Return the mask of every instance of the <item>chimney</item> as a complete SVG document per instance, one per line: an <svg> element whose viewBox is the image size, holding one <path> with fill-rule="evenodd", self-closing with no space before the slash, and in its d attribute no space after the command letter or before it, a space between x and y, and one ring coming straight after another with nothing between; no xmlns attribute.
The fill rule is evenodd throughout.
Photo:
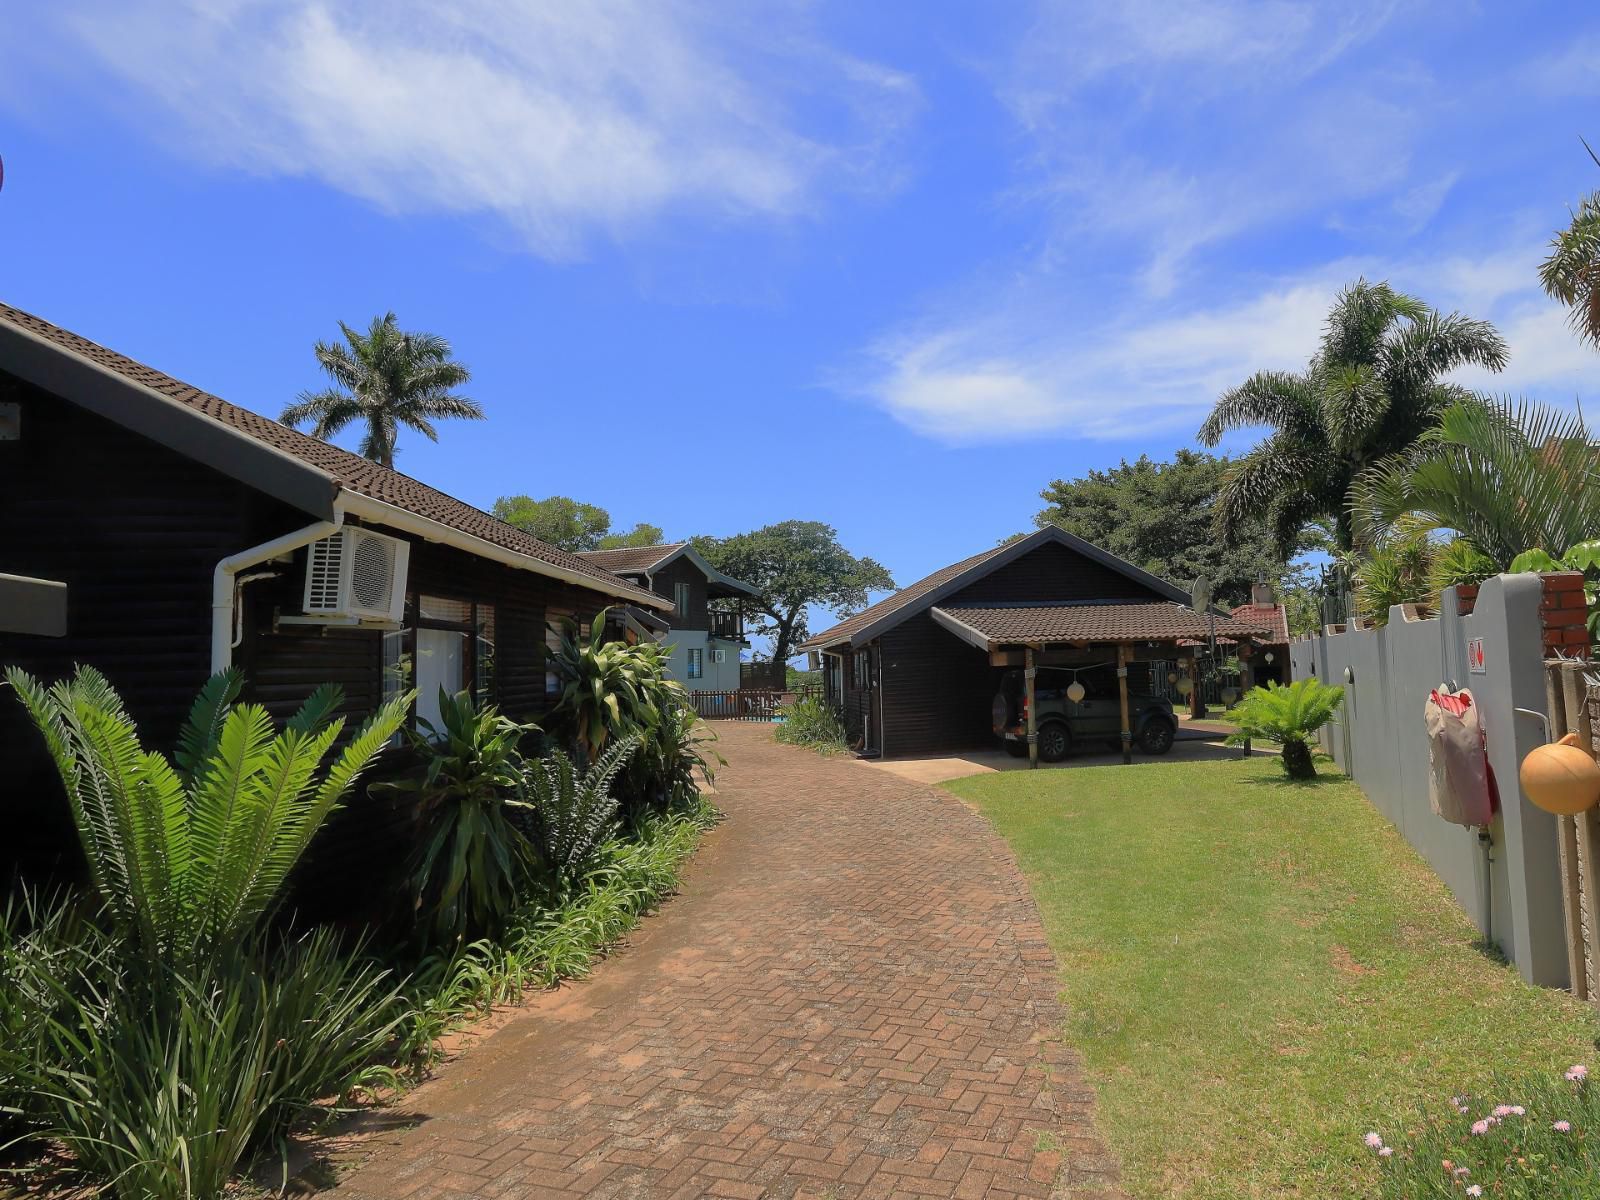
<svg viewBox="0 0 1600 1200"><path fill-rule="evenodd" d="M1276 600L1271 585L1266 582L1264 576L1258 576L1257 581L1252 585L1251 598L1251 605L1258 607L1276 607Z"/></svg>

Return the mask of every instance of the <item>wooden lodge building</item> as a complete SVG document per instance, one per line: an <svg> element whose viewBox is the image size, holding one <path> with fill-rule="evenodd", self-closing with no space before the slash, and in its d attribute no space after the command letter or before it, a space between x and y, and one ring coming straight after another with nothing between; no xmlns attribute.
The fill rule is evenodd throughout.
<svg viewBox="0 0 1600 1200"><path fill-rule="evenodd" d="M1152 662L1172 662L1183 656L1182 643L1216 634L1246 643L1271 637L1271 628L1253 620L1195 613L1181 589L1069 533L1049 526L1016 541L984 551L931 574L805 642L800 649L822 654L826 696L844 710L847 727L858 734L864 753L896 757L932 756L995 745L990 706L1007 669L1116 663L1125 700L1129 678ZM1125 759L1131 731L1124 702L1123 721Z"/></svg>
<svg viewBox="0 0 1600 1200"><path fill-rule="evenodd" d="M245 696L283 718L325 681L343 686L343 716L359 722L390 694L415 686L421 716L436 714L438 689L471 691L521 721L547 711L557 689L546 664L551 622L567 615L584 624L608 608L622 637L659 632L674 601L563 551L425 484L222 400L14 308L0 307L0 661L53 681L83 662L100 669L120 692L147 745L168 747L206 677L234 663L245 673ZM65 810L54 771L20 704L0 690L0 796L8 814L8 853L27 856L32 844L60 843Z"/></svg>

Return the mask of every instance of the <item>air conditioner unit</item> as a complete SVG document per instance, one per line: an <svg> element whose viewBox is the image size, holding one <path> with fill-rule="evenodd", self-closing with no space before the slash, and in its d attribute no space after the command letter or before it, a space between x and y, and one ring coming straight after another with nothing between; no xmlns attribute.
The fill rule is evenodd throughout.
<svg viewBox="0 0 1600 1200"><path fill-rule="evenodd" d="M352 525L308 546L303 608L308 616L397 623L403 619L409 551L407 542Z"/></svg>
<svg viewBox="0 0 1600 1200"><path fill-rule="evenodd" d="M715 664L725 663L726 659L726 649L722 648L714 648L710 650L710 661Z"/></svg>

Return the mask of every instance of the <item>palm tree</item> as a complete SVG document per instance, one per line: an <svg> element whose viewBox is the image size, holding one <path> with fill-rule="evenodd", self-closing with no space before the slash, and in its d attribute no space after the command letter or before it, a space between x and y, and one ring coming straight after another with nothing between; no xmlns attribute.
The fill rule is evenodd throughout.
<svg viewBox="0 0 1600 1200"><path fill-rule="evenodd" d="M1547 294L1571 308L1571 325L1581 338L1600 347L1600 193L1593 193L1582 200L1567 229L1560 231L1552 240L1550 254L1541 266L1540 279Z"/></svg>
<svg viewBox="0 0 1600 1200"><path fill-rule="evenodd" d="M1378 543L1394 530L1428 533L1452 530L1492 563L1492 569L1503 570L1524 550L1541 549L1556 557L1600 532L1600 450L1591 439L1580 415L1532 403L1492 402L1474 398L1446 408L1438 424L1405 452L1365 469L1351 489L1352 518L1358 538Z"/></svg>
<svg viewBox="0 0 1600 1200"><path fill-rule="evenodd" d="M1204 445L1215 446L1227 430L1267 425L1273 432L1239 461L1224 481L1217 505L1218 532L1232 542L1255 520L1266 520L1281 553L1291 554L1302 528L1321 519L1333 519L1335 550L1349 551L1356 543L1347 505L1351 484L1364 467L1413 444L1450 404L1468 398L1469 392L1440 378L1460 365L1475 364L1499 371L1507 361L1508 347L1491 325L1456 314L1441 316L1415 298L1363 279L1341 290L1329 314L1319 349L1304 372L1262 371L1222 395L1198 434Z"/></svg>
<svg viewBox="0 0 1600 1200"><path fill-rule="evenodd" d="M442 418L483 419L485 414L477 403L452 391L471 378L467 367L452 360L449 342L434 334L401 332L393 312L374 319L365 335L339 321L345 344L318 341L314 355L335 386L316 392L304 392L280 414L280 421L292 427L312 420L312 436L326 441L354 422L364 422L366 432L360 447L362 455L392 469L399 426L404 425L437 442L438 435L431 421Z"/></svg>

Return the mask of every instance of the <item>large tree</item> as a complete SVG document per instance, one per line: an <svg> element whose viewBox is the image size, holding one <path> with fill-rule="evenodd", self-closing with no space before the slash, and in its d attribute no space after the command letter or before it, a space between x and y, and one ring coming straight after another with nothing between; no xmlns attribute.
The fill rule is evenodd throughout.
<svg viewBox="0 0 1600 1200"><path fill-rule="evenodd" d="M611 532L611 515L604 508L562 496L552 496L538 501L525 495L503 496L494 502L491 511L497 517L552 545L572 552L656 545L664 541L661 527L641 522L628 531Z"/></svg>
<svg viewBox="0 0 1600 1200"><path fill-rule="evenodd" d="M1348 507L1351 483L1368 465L1405 450L1434 425L1445 408L1470 394L1442 377L1462 365L1476 364L1498 372L1508 360L1507 345L1490 324L1457 314L1442 316L1415 298L1363 279L1341 291L1330 311L1318 351L1303 372L1262 371L1222 395L1198 434L1204 445L1215 446L1226 431L1266 426L1272 431L1254 450L1237 460L1224 483L1217 508L1218 531L1229 540L1240 539L1257 522L1263 520L1285 554L1308 523L1332 520L1337 549L1350 550L1355 545Z"/></svg>
<svg viewBox="0 0 1600 1200"><path fill-rule="evenodd" d="M1254 521L1229 543L1215 537L1213 527L1217 498L1231 464L1227 458L1181 448L1171 462L1154 462L1146 456L1074 479L1053 481L1039 494L1048 506L1035 516L1035 525L1060 527L1158 576L1185 586L1202 575L1213 583L1218 601L1236 605L1248 601L1252 582L1261 577L1277 582L1286 566L1264 522Z"/></svg>
<svg viewBox="0 0 1600 1200"><path fill-rule="evenodd" d="M374 319L364 334L339 321L344 342L316 342L315 358L334 385L323 390L302 392L297 401L284 409L279 420L293 427L311 421L313 436L327 441L352 424L364 425L360 454L392 469L399 429L403 425L436 442L439 436L432 422L441 418L484 419L480 405L455 391L471 378L467 367L453 359L450 344L440 335L400 331L394 312Z"/></svg>
<svg viewBox="0 0 1600 1200"><path fill-rule="evenodd" d="M1558 232L1552 241L1550 253L1542 265L1540 273L1541 282L1547 294L1571 308L1571 324L1579 336L1594 345L1600 346L1600 191L1585 197L1572 215L1568 227Z"/></svg>
<svg viewBox="0 0 1600 1200"><path fill-rule="evenodd" d="M760 621L750 632L772 638L772 660L785 663L808 636L807 607L814 605L844 617L866 606L872 590L888 590L896 586L885 567L870 558L856 557L838 543L836 529L821 522L792 520L769 525L754 531L725 538L696 537L693 544L718 570L758 587L760 596L745 603L746 611Z"/></svg>

